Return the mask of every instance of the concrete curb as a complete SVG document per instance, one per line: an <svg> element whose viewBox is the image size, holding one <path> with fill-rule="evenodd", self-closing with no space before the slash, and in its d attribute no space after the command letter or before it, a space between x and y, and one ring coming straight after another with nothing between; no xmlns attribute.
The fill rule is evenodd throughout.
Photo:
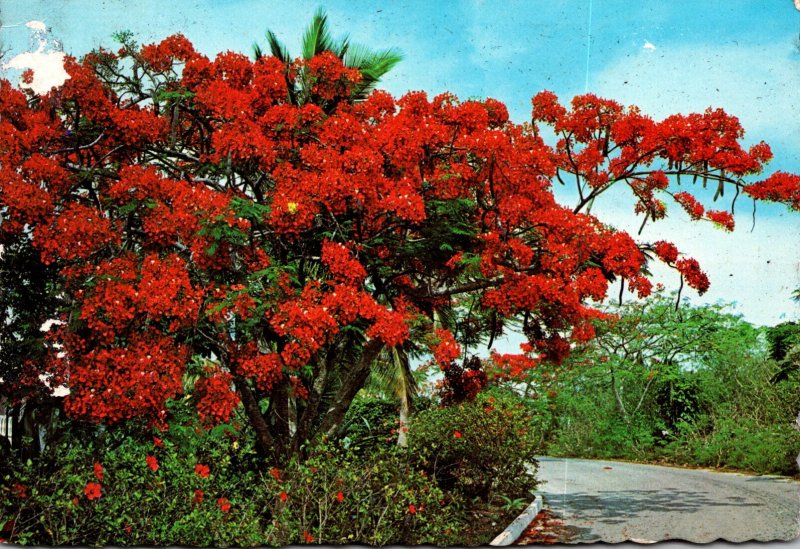
<svg viewBox="0 0 800 549"><path fill-rule="evenodd" d="M491 546L506 546L511 544L519 538L522 533L538 514L541 510L543 501L541 495L536 495L533 502L502 532L488 544Z"/></svg>

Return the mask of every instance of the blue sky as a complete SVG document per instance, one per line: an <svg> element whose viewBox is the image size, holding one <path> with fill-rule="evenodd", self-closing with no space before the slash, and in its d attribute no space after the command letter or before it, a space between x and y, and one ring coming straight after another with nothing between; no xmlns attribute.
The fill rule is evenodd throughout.
<svg viewBox="0 0 800 549"><path fill-rule="evenodd" d="M23 23L42 20L51 30L48 38L60 40L66 52L80 55L99 45L112 46L111 32L131 29L141 42L151 42L180 31L206 54L229 50L249 52L253 41L263 41L264 31L271 28L297 55L303 30L317 6L327 9L334 35L350 33L352 40L373 47L398 47L406 59L384 81L384 88L396 95L419 88L433 94L448 90L462 97L493 97L507 104L513 120L520 122L529 118L531 95L549 88L565 101L586 90L629 104L638 104L644 112L658 118L677 112L703 111L707 106L722 107L739 117L747 131L746 142L768 141L777 157L767 169L800 172L800 54L795 43L800 31L800 14L789 0L640 1L595 0L504 2L423 2L313 1L271 2L260 0L139 0L135 3L118 0L0 0L3 28L0 35L3 47L10 49L7 59L36 46ZM800 319L800 306L790 300L791 291L800 285L800 213L791 214L778 207L760 208L755 228L751 233L751 205L742 200L737 208L738 229L731 235L707 226L692 224L673 207L669 221L646 227L643 239L673 238L681 248L698 259L711 277L712 290L695 302L736 301L738 310L750 321L763 324ZM593 211L620 228L639 228L621 195L610 195ZM675 274L658 272L656 278L675 288Z"/></svg>

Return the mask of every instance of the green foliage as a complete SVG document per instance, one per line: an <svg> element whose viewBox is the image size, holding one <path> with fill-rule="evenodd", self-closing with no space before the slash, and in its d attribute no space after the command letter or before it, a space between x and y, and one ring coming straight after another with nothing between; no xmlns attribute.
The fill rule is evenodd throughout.
<svg viewBox="0 0 800 549"><path fill-rule="evenodd" d="M295 458L281 471L256 458L251 434L226 423L207 432L190 419L183 402L172 403L173 420L168 431L154 438L141 431L60 425L66 432L59 443L47 448L40 457L5 469L0 480L0 537L19 544L51 545L220 546L282 546L313 541L328 544L363 543L373 545L396 544L454 544L467 527L465 505L458 494L446 494L409 460L409 452L396 447L394 439L370 442L369 451L354 452L329 444L320 444L303 459ZM377 418L385 417L388 410L373 402L359 408ZM88 498L89 482L100 485L99 497ZM209 467L206 478L195 470L196 465ZM102 467L102 480L95 475L95 463ZM361 441L370 438L369 430L362 430Z"/></svg>
<svg viewBox="0 0 800 549"><path fill-rule="evenodd" d="M726 312L723 306L692 307L685 304L675 311L672 299L661 296L647 302L622 306L619 321L598 325L598 339L575 351L567 363L556 372L538 371L533 384L551 389L552 421L548 436L548 453L567 456L666 461L705 466L732 467L758 473L796 473L795 459L800 449L800 433L793 425L800 403L800 376L791 359L793 347L786 345L795 328L785 325L763 331ZM787 346L780 364L768 357Z"/></svg>
<svg viewBox="0 0 800 549"><path fill-rule="evenodd" d="M785 322L772 327L767 330L767 339L769 343L770 357L776 361L781 361L785 359L788 352L794 346L800 344L800 324L793 322Z"/></svg>
<svg viewBox="0 0 800 549"><path fill-rule="evenodd" d="M409 450L439 486L446 490L453 490L469 498L478 497L485 501L500 495L510 498L526 498L536 486L534 457L539 447L539 418L530 402L509 391L493 389L481 392L474 401L448 407L425 410L415 415L409 428Z"/></svg>
<svg viewBox="0 0 800 549"><path fill-rule="evenodd" d="M447 545L459 542L456 534L466 527L463 513L455 501L433 483L408 460L408 453L387 441L384 446L359 457L330 445L321 445L305 460L293 459L285 469L273 475L265 475L259 491L263 498L261 505L272 518L272 528L266 541L269 545L286 545L308 542L307 532L315 542L329 545L360 543L371 545L399 544L404 545L432 544Z"/></svg>
<svg viewBox="0 0 800 549"><path fill-rule="evenodd" d="M714 467L726 467L751 471L761 474L777 473L791 475L796 473L797 466L796 460L800 447L800 432L789 424L777 424L765 426L750 418L742 419L731 417L721 417L713 426L708 434L703 434L702 426L686 425L681 435L665 449L672 460L682 463Z"/></svg>
<svg viewBox="0 0 800 549"><path fill-rule="evenodd" d="M372 448L385 445L388 439L395 439L394 435L398 426L398 407L395 403L381 399L360 399L353 402L346 415L341 429L343 445L353 449Z"/></svg>
<svg viewBox="0 0 800 549"><path fill-rule="evenodd" d="M265 534L257 505L252 499L255 474L248 464L252 448L238 440L238 434L230 425L206 433L193 425L176 425L163 438L162 446L157 446L152 437L144 437L118 429L79 433L66 436L55 446L47 448L42 456L21 465L2 479L0 493L4 496L13 493L15 484L27 487L27 497L0 497L0 525L6 524L2 535L19 544L60 545L66 544L159 546L165 545L220 546L258 544ZM90 499L85 491L91 482L100 485L100 497ZM216 502L223 497L231 501L232 510L225 514ZM211 471L207 479L194 472L197 464L207 465ZM94 473L95 463L102 467L102 481ZM159 467L154 471L147 462L149 455ZM195 490L203 490L202 501L195 501Z"/></svg>

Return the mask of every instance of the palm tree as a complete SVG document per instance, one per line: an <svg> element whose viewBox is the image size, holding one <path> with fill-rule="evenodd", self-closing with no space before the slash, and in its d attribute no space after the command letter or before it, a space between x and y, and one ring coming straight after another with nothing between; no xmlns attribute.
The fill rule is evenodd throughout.
<svg viewBox="0 0 800 549"><path fill-rule="evenodd" d="M350 101L363 101L374 88L381 78L402 60L402 54L394 48L376 51L350 42L348 36L338 40L333 39L328 28L328 19L326 13L320 8L315 13L311 23L304 34L302 46L302 59L308 60L325 51L330 51L340 59L346 67L357 69L361 72L362 78L351 95ZM300 89L296 88L295 83L289 80L288 70L293 60L287 48L278 39L274 32L267 30L266 37L271 54L282 61L287 66L287 81L291 103L302 104L309 98L309 92L302 74L299 79ZM259 44L255 42L252 49L256 60L266 55Z"/></svg>
<svg viewBox="0 0 800 549"><path fill-rule="evenodd" d="M418 392L417 382L414 376L410 361L411 344L407 343L403 345L384 349L376 361L371 371L367 386L380 393L399 402L399 413L398 446L407 447L407 427L412 409L412 403Z"/></svg>

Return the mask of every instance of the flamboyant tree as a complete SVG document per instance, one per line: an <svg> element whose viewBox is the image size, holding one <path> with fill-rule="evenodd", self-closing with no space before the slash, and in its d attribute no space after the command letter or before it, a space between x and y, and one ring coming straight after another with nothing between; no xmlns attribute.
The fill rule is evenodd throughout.
<svg viewBox="0 0 800 549"><path fill-rule="evenodd" d="M654 121L636 110L590 94L576 97L567 109L548 91L534 96L532 123L512 124L502 102L460 100L448 93L431 99L416 91L397 99L379 91L354 102L362 75L328 50L286 66L282 59L223 53L209 60L180 35L139 48L126 36L119 52L98 51L66 64L70 79L42 97L27 96L6 82L0 83L0 240L8 258L20 258L28 274L2 296L1 308L16 316L38 291L43 299L25 310L26 322L2 325L5 337L33 347L2 363L2 395L15 401L49 393L47 386L68 385L64 408L72 417L113 424L136 416L166 423L165 402L189 390L201 418L209 423L227 420L240 403L264 455L281 462L315 436L334 433L381 351L402 346L428 350L446 374L445 398L475 392L482 372L466 357L469 347L492 340L509 324L519 325L529 340L521 355L498 357L496 363L512 372L565 358L572 344L593 338L592 320L602 315L592 304L604 300L612 280L621 279L640 296L648 295L647 260L657 259L676 269L685 284L703 293L710 283L698 264L669 242L639 242L584 210L611 186L628 185L635 197L634 211L655 222L666 216L668 203L676 203L694 218L734 229L731 213L704 209L689 185L674 193L670 179L713 181L719 188L800 207L800 176L779 173L754 184L743 179L759 173L771 152L763 142L745 151L739 142L744 133L736 118L718 109ZM554 199L552 184L570 180L577 184L578 204L565 206ZM293 102L292 78L301 78L313 101ZM549 125L559 140L547 146L539 132ZM38 325L50 317L59 321L44 335Z"/></svg>

